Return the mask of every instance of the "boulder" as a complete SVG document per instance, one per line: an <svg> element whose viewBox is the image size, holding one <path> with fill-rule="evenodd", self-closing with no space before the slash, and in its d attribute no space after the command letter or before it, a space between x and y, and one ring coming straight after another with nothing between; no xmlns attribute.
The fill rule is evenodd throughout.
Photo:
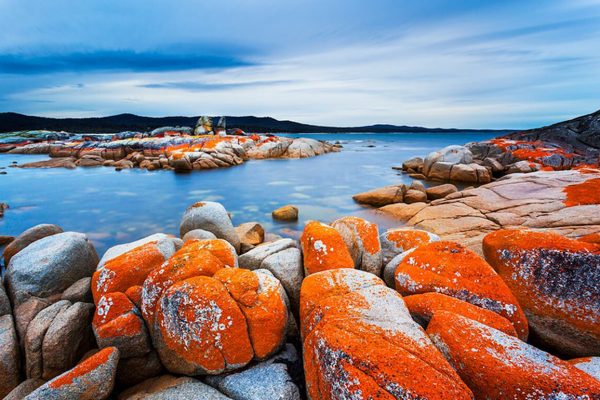
<svg viewBox="0 0 600 400"><path fill-rule="evenodd" d="M290 205L285 205L273 211L272 214L273 219L283 221L294 221L298 220L299 211L297 207Z"/></svg>
<svg viewBox="0 0 600 400"><path fill-rule="evenodd" d="M98 352L80 363L74 368L57 377L41 386L26 397L25 400L44 400L53 399L76 400L100 400L107 399L110 395L114 387L116 370L119 358L119 353L117 349L109 347Z"/></svg>
<svg viewBox="0 0 600 400"><path fill-rule="evenodd" d="M19 165L20 168L62 168L73 169L77 167L75 163L76 159L73 157L55 157L57 158L52 158L48 160L39 161L35 162L27 163Z"/></svg>
<svg viewBox="0 0 600 400"><path fill-rule="evenodd" d="M494 175L502 174L505 170L505 166L501 164L498 160L494 158L486 157L483 161L483 166L488 167L489 167Z"/></svg>
<svg viewBox="0 0 600 400"><path fill-rule="evenodd" d="M569 362L577 368L585 372L600 381L600 357L585 357L569 360Z"/></svg>
<svg viewBox="0 0 600 400"><path fill-rule="evenodd" d="M421 191L421 192L425 193L426 192L426 188L424 184L420 181L416 180L414 180L411 184L408 189L411 190Z"/></svg>
<svg viewBox="0 0 600 400"><path fill-rule="evenodd" d="M183 215L180 227L180 236L183 237L186 233L195 229L202 229L213 233L216 237L228 241L238 253L240 249L240 241L227 212L223 206L219 203L213 202L197 202L188 208Z"/></svg>
<svg viewBox="0 0 600 400"><path fill-rule="evenodd" d="M450 145L438 151L430 153L424 160L423 173L428 176L433 165L437 163L444 162L451 165L458 164L467 164L472 162L473 158L471 151L466 146Z"/></svg>
<svg viewBox="0 0 600 400"><path fill-rule="evenodd" d="M428 188L426 191L427 198L430 200L434 200L444 198L450 194L458 191L457 186L450 184L443 184Z"/></svg>
<svg viewBox="0 0 600 400"><path fill-rule="evenodd" d="M409 220L420 211L428 205L424 201L419 203L407 204L403 203L393 204L382 207L378 210L385 214L392 217L398 221L405 222Z"/></svg>
<svg viewBox="0 0 600 400"><path fill-rule="evenodd" d="M80 302L93 303L93 298L91 288L91 277L86 277L79 280L74 283L63 292L61 296L61 300L67 300L73 303Z"/></svg>
<svg viewBox="0 0 600 400"><path fill-rule="evenodd" d="M42 238L34 242L11 258L6 274L6 278L9 291L15 305L21 304L31 296L46 297L61 293L75 282L82 278L91 276L95 269L98 262L98 257L92 244L84 234L72 232L64 232Z"/></svg>
<svg viewBox="0 0 600 400"><path fill-rule="evenodd" d="M428 179L432 180L441 181L445 181L450 180L450 175L453 168L456 164L448 162L436 162L431 166L427 175L426 175Z"/></svg>
<svg viewBox="0 0 600 400"><path fill-rule="evenodd" d="M405 171L410 171L421 172L423 168L424 160L420 157L414 157L408 160L407 160L402 163L402 169Z"/></svg>
<svg viewBox="0 0 600 400"><path fill-rule="evenodd" d="M261 268L263 261L269 256L290 248L297 248L297 242L288 238L284 239L280 239L258 246L239 256L239 264L241 267L253 270Z"/></svg>
<svg viewBox="0 0 600 400"><path fill-rule="evenodd" d="M62 233L64 231L59 226L50 224L40 224L28 229L15 238L15 240L8 244L4 250L3 255L5 265L9 264L11 258L16 254L32 243L38 240L48 236L54 235L58 233Z"/></svg>
<svg viewBox="0 0 600 400"><path fill-rule="evenodd" d="M567 362L542 351L514 337L483 324L456 314L444 311L438 311L433 316L427 329L429 336L454 367L464 382L469 386L476 398L487 399L529 399L538 398L591 399L600 397L600 382Z"/></svg>
<svg viewBox="0 0 600 400"><path fill-rule="evenodd" d="M595 244L569 239L553 233L522 230L500 230L486 236L483 243L484 253L488 261L498 272L518 299L524 310L532 330L544 344L563 354L573 356L585 356L600 355L600 288L598 284L600 277L600 250Z"/></svg>
<svg viewBox="0 0 600 400"><path fill-rule="evenodd" d="M177 377L169 375L164 375L160 377L149 379L141 383L122 392L119 396L119 400L232 400L210 386L205 384L198 380L190 377Z"/></svg>
<svg viewBox="0 0 600 400"><path fill-rule="evenodd" d="M404 198L404 202L407 204L419 203L428 201L427 200L427 196L425 192L418 190L410 189L405 193Z"/></svg>
<svg viewBox="0 0 600 400"><path fill-rule="evenodd" d="M8 297L5 291L3 283L1 277L0 279L0 316L6 315L7 314L11 314L11 305Z"/></svg>
<svg viewBox="0 0 600 400"><path fill-rule="evenodd" d="M17 306L14 311L15 322L18 335L18 337L22 339L26 334L29 324L40 311L51 305L53 300L47 299L43 299L36 297L29 297L25 302Z"/></svg>
<svg viewBox="0 0 600 400"><path fill-rule="evenodd" d="M419 245L440 240L439 236L423 230L402 227L400 228L389 229L380 236L380 241L382 249L382 260L385 267L394 257Z"/></svg>
<svg viewBox="0 0 600 400"><path fill-rule="evenodd" d="M392 186L388 186L357 194L352 197L357 203L369 205L376 207L379 207L391 204L399 203L403 202L404 194L407 190L405 185L396 185Z"/></svg>
<svg viewBox="0 0 600 400"><path fill-rule="evenodd" d="M506 172L507 174L520 173L529 173L534 171L536 170L532 167L530 162L528 161L522 160L524 161L519 161L514 163L507 166Z"/></svg>
<svg viewBox="0 0 600 400"><path fill-rule="evenodd" d="M125 387L130 387L148 379L158 376L165 372L165 371L156 352L155 351L151 351L143 356L124 358L120 359L117 371L116 379L118 384Z"/></svg>
<svg viewBox="0 0 600 400"><path fill-rule="evenodd" d="M158 251L162 253L165 259L169 258L171 255L183 245L183 241L170 235L167 235L163 233L157 233L132 242L113 246L106 251L98 264L97 270L103 268L105 264L113 259L149 243L154 243Z"/></svg>
<svg viewBox="0 0 600 400"><path fill-rule="evenodd" d="M291 247L265 257L258 268L270 271L281 283L287 294L292 306L292 310L298 310L301 284L304 277L303 264L301 251L295 247Z"/></svg>
<svg viewBox="0 0 600 400"><path fill-rule="evenodd" d="M19 385L20 377L19 371L20 365L19 344L13 318L11 314L0 316L0 397L4 397Z"/></svg>
<svg viewBox="0 0 600 400"><path fill-rule="evenodd" d="M212 232L206 231L202 229L195 229L188 232L182 237L183 241L185 241L193 239L203 240L204 239L217 239L217 238Z"/></svg>
<svg viewBox="0 0 600 400"><path fill-rule="evenodd" d="M304 353L304 364L308 397L314 399L338 399L405 398L409 392L412 398L431 398L472 399L472 394L433 344L419 325L412 320L401 296L375 276L366 272L352 269L335 269L315 273L305 279L302 286L300 312Z"/></svg>
<svg viewBox="0 0 600 400"><path fill-rule="evenodd" d="M391 260L395 265L395 287L403 296L432 292L436 292L448 295L494 312L511 321L517 331L519 338L526 339L528 334L528 328L527 321L518 301L502 279L486 261L467 248L457 243L446 241L441 241L424 244Z"/></svg>
<svg viewBox="0 0 600 400"><path fill-rule="evenodd" d="M338 231L330 226L317 221L310 221L305 227L301 239L301 244L303 255L303 262L305 275L329 269L346 268L354 268L354 261L342 237Z"/></svg>
<svg viewBox="0 0 600 400"><path fill-rule="evenodd" d="M358 217L350 216L338 219L330 225L339 232L347 247L354 262L354 267L374 274L378 276L381 274L382 264L382 254L378 228L377 225Z"/></svg>
<svg viewBox="0 0 600 400"><path fill-rule="evenodd" d="M511 336L518 337L514 327L510 321L496 313L450 296L434 292L414 295L404 297L404 301L414 320L426 328L433 315L440 311L445 311L454 313L479 322L503 332Z"/></svg>
<svg viewBox="0 0 600 400"><path fill-rule="evenodd" d="M25 398L29 394L38 388L46 382L41 379L28 379L22 382L7 395L2 400L20 400Z"/></svg>
<svg viewBox="0 0 600 400"><path fill-rule="evenodd" d="M297 354L293 346L288 344L285 351L290 354L283 357L276 356L240 372L236 372L226 375L210 376L206 379L207 383L216 388L221 392L233 399L238 400L260 400L264 399L275 400L301 400L300 391L292 379L288 370L288 364L298 362Z"/></svg>
<svg viewBox="0 0 600 400"><path fill-rule="evenodd" d="M263 242L264 238L265 232L263 228L259 223L253 222L249 222L240 225L235 228L235 230L239 237L242 244L247 244L255 246Z"/></svg>

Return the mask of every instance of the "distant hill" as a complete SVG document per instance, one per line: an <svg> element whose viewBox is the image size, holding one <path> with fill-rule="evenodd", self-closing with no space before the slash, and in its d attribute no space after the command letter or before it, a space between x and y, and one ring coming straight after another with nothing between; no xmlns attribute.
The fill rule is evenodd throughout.
<svg viewBox="0 0 600 400"><path fill-rule="evenodd" d="M6 132L26 130L41 130L64 131L76 133L109 133L125 131L149 131L162 126L189 126L194 127L199 117L172 116L166 117L147 117L130 114L122 114L105 117L83 118L51 118L32 116L9 112L0 114L0 132ZM475 130L430 128L407 126L385 125L381 124L356 127L333 127L304 124L292 121L280 120L269 117L244 116L240 117L226 116L228 128L239 128L247 132L270 133L338 133L363 132L387 133L392 132L445 132L468 131L477 132L484 131L489 132L494 130ZM509 132L507 130L497 132Z"/></svg>

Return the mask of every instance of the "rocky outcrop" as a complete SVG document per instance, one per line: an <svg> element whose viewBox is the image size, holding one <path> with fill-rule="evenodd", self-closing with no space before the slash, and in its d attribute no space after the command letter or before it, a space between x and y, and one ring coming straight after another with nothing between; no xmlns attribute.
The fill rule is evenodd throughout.
<svg viewBox="0 0 600 400"><path fill-rule="evenodd" d="M515 230L500 230L487 235L482 243L486 258L507 284L523 307L532 330L541 341L559 353L571 356L583 356L600 355L600 289L597 284L600 279L600 249L598 245L568 239L556 234Z"/></svg>
<svg viewBox="0 0 600 400"><path fill-rule="evenodd" d="M597 186L596 179L600 178L600 170L590 170L585 173L574 170L564 171L540 172L528 174L514 174L497 181L475 188L452 194L443 199L434 201L429 204L409 205L400 204L383 207L381 211L419 229L423 229L438 235L443 239L457 241L468 246L476 252L481 253L481 242L486 234L502 228L525 227L535 230L551 230L563 235L574 237L600 232L600 198L594 195Z"/></svg>

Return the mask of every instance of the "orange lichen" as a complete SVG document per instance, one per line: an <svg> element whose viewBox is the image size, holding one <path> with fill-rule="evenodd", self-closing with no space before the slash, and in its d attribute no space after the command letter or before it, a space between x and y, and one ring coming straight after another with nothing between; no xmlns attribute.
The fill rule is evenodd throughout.
<svg viewBox="0 0 600 400"><path fill-rule="evenodd" d="M600 204L600 178L593 178L580 183L567 186L562 190L566 194L566 198L563 203L568 207L584 205L591 205Z"/></svg>
<svg viewBox="0 0 600 400"><path fill-rule="evenodd" d="M96 304L101 296L106 293L115 292L124 292L130 287L142 284L149 273L164 262L164 256L156 245L156 242L150 242L133 249L107 262L104 267L98 270L93 274L91 284L93 297Z"/></svg>
<svg viewBox="0 0 600 400"><path fill-rule="evenodd" d="M63 386L73 384L74 380L80 378L89 373L108 361L115 351L117 351L115 347L108 347L101 350L92 356L80 363L72 369L52 380L48 384L49 388L57 389Z"/></svg>
<svg viewBox="0 0 600 400"><path fill-rule="evenodd" d="M381 245L379 239L379 234L377 225L361 218L352 216L348 216L337 220L336 223L342 223L355 231L365 251L372 255L378 253L381 249Z"/></svg>
<svg viewBox="0 0 600 400"><path fill-rule="evenodd" d="M143 287L141 285L137 285L129 288L125 291L126 296L137 306L135 307L141 308L142 296Z"/></svg>
<svg viewBox="0 0 600 400"><path fill-rule="evenodd" d="M594 233L586 235L583 236L578 238L579 241L587 242L588 243L600 244L600 232L598 233Z"/></svg>
<svg viewBox="0 0 600 400"><path fill-rule="evenodd" d="M305 375L309 398L328 400L344 398L385 399L404 398L408 392L415 398L432 398L472 399L471 392L461 381L452 368L408 315L402 316L402 298L373 275L362 271L347 269L338 269L321 272L308 276L304 281L301 291L302 307L300 316L302 323Z"/></svg>
<svg viewBox="0 0 600 400"><path fill-rule="evenodd" d="M427 333L444 352L462 379L469 386L477 399L499 399L564 398L592 399L600 398L600 382L571 364L490 327L450 312L440 311L434 314L427 329Z"/></svg>
<svg viewBox="0 0 600 400"><path fill-rule="evenodd" d="M528 332L527 320L517 300L503 281L490 266L480 257L472 251L457 243L444 241L425 244L416 248L401 261L395 268L395 287L402 295L419 294L430 292L437 292L452 296L495 312L511 321L518 333L519 337L523 339L527 338Z"/></svg>
<svg viewBox="0 0 600 400"><path fill-rule="evenodd" d="M135 307L134 305L125 294L118 292L114 292L103 295L99 300L93 319L93 323L95 326L99 326L112 320L123 314L134 311Z"/></svg>
<svg viewBox="0 0 600 400"><path fill-rule="evenodd" d="M406 250L416 247L422 244L428 243L431 241L430 236L427 232L419 230L398 229L387 231L385 234L386 239L394 244L396 248Z"/></svg>
<svg viewBox="0 0 600 400"><path fill-rule="evenodd" d="M130 337L145 334L143 322L139 316L133 313L126 313L100 326L95 327L95 333L97 337L105 339L110 338L117 338Z"/></svg>
<svg viewBox="0 0 600 400"><path fill-rule="evenodd" d="M205 239L203 240L194 239L186 241L182 248L177 252L181 254L187 254L196 252L200 250L207 250L222 262L226 267L237 267L237 254L233 246L223 239Z"/></svg>
<svg viewBox="0 0 600 400"><path fill-rule="evenodd" d="M309 274L325 270L341 268L354 268L354 262L339 232L333 228L317 221L311 221L305 227L301 239L301 243L303 251L304 263L305 271Z"/></svg>
<svg viewBox="0 0 600 400"><path fill-rule="evenodd" d="M219 270L213 277L222 282L231 296L238 304L246 319L249 335L256 358L263 359L269 356L280 347L285 337L288 313L284 298L282 296L282 288L275 278L263 277L262 282L257 273L249 270L233 268Z"/></svg>
<svg viewBox="0 0 600 400"><path fill-rule="evenodd" d="M165 291L162 301L157 306L156 323L165 345L169 351L190 364L189 373L195 374L199 372L218 373L224 371L228 365L233 366L245 365L253 359L253 352L248 333L245 317L222 283L216 279L210 277L198 276L174 284Z"/></svg>
<svg viewBox="0 0 600 400"><path fill-rule="evenodd" d="M482 323L512 336L517 336L514 326L505 318L496 313L474 305L456 298L439 293L431 292L422 294L408 296L404 298L405 303L414 319L428 324L433 314L439 311L447 311L455 313Z"/></svg>

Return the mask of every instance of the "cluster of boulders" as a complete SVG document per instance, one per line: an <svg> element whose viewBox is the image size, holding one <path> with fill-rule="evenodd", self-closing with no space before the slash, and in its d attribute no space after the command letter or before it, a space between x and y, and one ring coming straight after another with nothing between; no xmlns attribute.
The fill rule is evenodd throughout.
<svg viewBox="0 0 600 400"><path fill-rule="evenodd" d="M291 138L259 135L243 136L223 136L211 135L197 136L181 135L177 136L160 135L147 137L137 137L121 139L114 137L109 140L79 140L47 141L39 143L29 143L25 142L21 145L14 145L7 153L28 154L48 154L52 159L19 165L24 168L41 168L60 167L67 168L104 166L113 167L118 170L132 168L143 168L151 171L162 169L185 171L219 168L238 165L249 159L288 158L307 158L339 150L339 146L323 141L306 138Z"/></svg>
<svg viewBox="0 0 600 400"><path fill-rule="evenodd" d="M404 204L425 203L444 198L453 193L458 192L458 188L454 185L449 183L432 186L427 188L419 181L415 180L409 185L402 184L383 187L360 193L353 196L353 200L358 203L378 207L401 203Z"/></svg>
<svg viewBox="0 0 600 400"><path fill-rule="evenodd" d="M428 231L404 227L380 233L377 225L358 217L343 217L329 224L308 221L299 241L267 234L257 222L234 226L222 204L201 201L188 208L182 218L179 238L161 233L110 248L100 259L85 234L64 231L55 225L40 225L27 230L4 249L7 267L0 293L0 395L8 399L164 399L168 398L253 400L258 399L309 399L442 398L464 399L563 398L591 399L600 398L600 291L600 235L573 240L554 234L520 230L500 230L486 236L483 243L485 259L459 243L443 240Z"/></svg>

